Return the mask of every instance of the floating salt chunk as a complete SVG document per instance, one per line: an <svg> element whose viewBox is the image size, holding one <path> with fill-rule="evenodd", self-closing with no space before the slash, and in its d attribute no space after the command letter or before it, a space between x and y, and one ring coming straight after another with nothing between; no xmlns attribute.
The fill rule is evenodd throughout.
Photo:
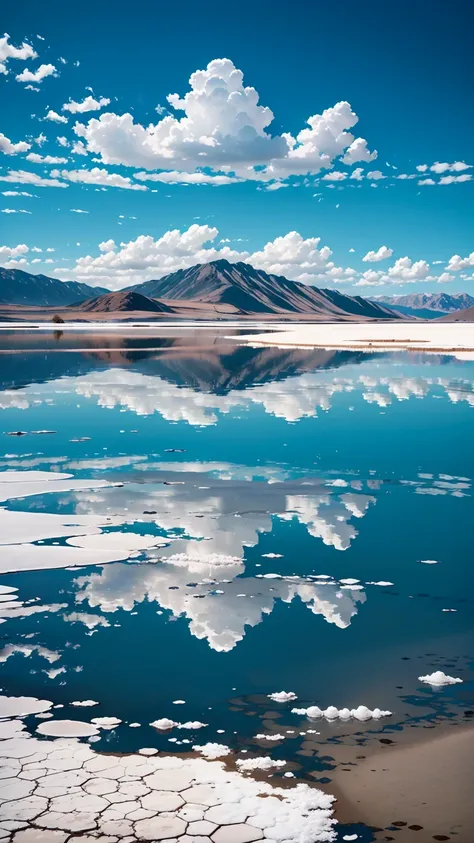
<svg viewBox="0 0 474 843"><path fill-rule="evenodd" d="M179 700L174 700L172 704L177 705L185 704L185 700L183 700L177 699Z"/></svg>
<svg viewBox="0 0 474 843"><path fill-rule="evenodd" d="M131 728L137 728L141 726L141 724L137 722L133 722L128 724L128 726Z"/></svg>
<svg viewBox="0 0 474 843"><path fill-rule="evenodd" d="M47 700L41 700L34 697L11 697L0 695L0 718L9 717L22 717L47 711L52 707L53 703Z"/></svg>
<svg viewBox="0 0 474 843"><path fill-rule="evenodd" d="M285 735L277 733L271 733L267 734L261 733L254 736L256 740L279 741L285 739Z"/></svg>
<svg viewBox="0 0 474 843"><path fill-rule="evenodd" d="M90 737L98 734L98 728L90 723L73 720L51 720L39 725L36 730L40 734L52 737Z"/></svg>
<svg viewBox="0 0 474 843"><path fill-rule="evenodd" d="M158 754L158 750L155 748L150 748L146 747L138 750L138 753L145 756L152 756Z"/></svg>
<svg viewBox="0 0 474 843"><path fill-rule="evenodd" d="M442 612L457 612L457 609L449 608L444 608L443 607Z"/></svg>
<svg viewBox="0 0 474 843"><path fill-rule="evenodd" d="M283 775L284 777L289 778L295 778L294 773L290 772L285 772Z"/></svg>
<svg viewBox="0 0 474 843"><path fill-rule="evenodd" d="M269 553L262 554L262 558L282 558L283 556L283 554L269 552Z"/></svg>
<svg viewBox="0 0 474 843"><path fill-rule="evenodd" d="M75 701L71 702L71 705L77 707L91 707L99 705L98 701L92 700L84 700L82 701Z"/></svg>
<svg viewBox="0 0 474 843"><path fill-rule="evenodd" d="M115 728L122 723L122 720L115 717L99 717L97 718L92 718L91 722L101 729L110 730Z"/></svg>
<svg viewBox="0 0 474 843"><path fill-rule="evenodd" d="M168 718L163 718L152 721L149 725L156 729L164 731L169 730L177 726L177 722L172 720Z"/></svg>
<svg viewBox="0 0 474 843"><path fill-rule="evenodd" d="M393 582L387 581L370 581L372 582L367 582L366 585L373 585L383 587L393 586L394 584Z"/></svg>
<svg viewBox="0 0 474 843"><path fill-rule="evenodd" d="M436 560L419 560L421 564L434 565L440 563Z"/></svg>
<svg viewBox="0 0 474 843"><path fill-rule="evenodd" d="M355 585L359 583L361 581L358 579L350 578L347 578L339 580L340 583L346 585Z"/></svg>
<svg viewBox="0 0 474 843"><path fill-rule="evenodd" d="M267 695L267 697L278 703L282 703L298 699L297 696L294 692L279 691L281 692L275 692Z"/></svg>
<svg viewBox="0 0 474 843"><path fill-rule="evenodd" d="M442 671L438 670L429 675L422 676L418 677L419 681L429 684L433 686L440 686L456 684L462 683L464 681L460 678L456 678L446 674Z"/></svg>
<svg viewBox="0 0 474 843"><path fill-rule="evenodd" d="M351 835L347 835L343 836L342 840L345 841L354 841L358 839L358 835L357 834L353 834Z"/></svg>
<svg viewBox="0 0 474 843"><path fill-rule="evenodd" d="M286 765L286 761L278 760L274 760L268 756L266 757L243 759L239 759L236 761L236 765L241 772L249 772L255 770L262 770L266 771L275 768L279 768Z"/></svg>
<svg viewBox="0 0 474 843"><path fill-rule="evenodd" d="M188 721L184 723L178 723L177 726L178 729L193 730L207 727L209 725L200 721Z"/></svg>
<svg viewBox="0 0 474 843"><path fill-rule="evenodd" d="M209 760L212 760L229 755L231 753L231 749L226 745L210 742L203 745L193 745L193 750L199 753Z"/></svg>

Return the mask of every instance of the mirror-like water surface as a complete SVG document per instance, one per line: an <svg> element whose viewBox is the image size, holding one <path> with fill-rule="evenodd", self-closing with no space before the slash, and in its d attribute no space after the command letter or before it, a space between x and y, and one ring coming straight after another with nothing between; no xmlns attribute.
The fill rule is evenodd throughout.
<svg viewBox="0 0 474 843"><path fill-rule="evenodd" d="M168 338L0 335L0 459L1 683L4 695L52 701L55 720L91 721L95 717L118 718L91 738L95 750L124 753L150 746L168 752L187 752L193 745L217 742L254 757L262 754L287 763L272 772L276 782L291 770L302 781L329 781L337 763L335 746L385 737L398 742L408 731L468 720L473 702L472 517L474 363L453 357L247 348L207 332ZM420 679L439 671L461 681L440 686ZM47 719L41 712L24 720L31 734ZM309 718L302 710L315 706L339 711ZM283 702L268 697L283 690L292 697ZM167 718L169 728L149 725ZM372 719L374 709L392 714Z"/></svg>

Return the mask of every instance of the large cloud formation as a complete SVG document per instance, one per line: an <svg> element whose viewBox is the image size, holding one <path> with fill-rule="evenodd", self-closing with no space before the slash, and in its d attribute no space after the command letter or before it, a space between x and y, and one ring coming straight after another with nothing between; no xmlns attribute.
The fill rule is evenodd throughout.
<svg viewBox="0 0 474 843"><path fill-rule="evenodd" d="M267 130L273 120L273 113L269 108L259 104L259 95L255 88L244 85L242 72L228 59L214 59L207 67L192 74L189 81L190 89L183 97L175 93L168 96L168 102L175 112L183 112L184 116L167 115L154 125L145 126L135 122L131 114L105 113L85 124L76 123L74 130L83 139L89 152L100 155L103 163L142 167L149 170L161 169L194 172L208 168L226 173L231 172L241 178L267 181L297 174L317 173L322 169L332 168L334 159L345 154L346 163L374 160L377 152L369 152L365 139L354 137L349 131L359 120L346 101L307 118L307 126L294 137L290 134L273 135Z"/></svg>

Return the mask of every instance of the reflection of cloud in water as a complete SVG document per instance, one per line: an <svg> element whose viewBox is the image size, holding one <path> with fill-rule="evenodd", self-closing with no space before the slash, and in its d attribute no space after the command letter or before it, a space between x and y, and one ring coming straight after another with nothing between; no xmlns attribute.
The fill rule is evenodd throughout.
<svg viewBox="0 0 474 843"><path fill-rule="evenodd" d="M290 422L317 416L318 410L330 411L333 395L350 392L359 387L365 387L362 396L365 401L385 407L391 404L393 399L403 401L412 398L424 398L438 386L453 403L464 401L474 407L474 383L465 379L454 380L420 377L377 377L371 374L362 374L357 378L335 376L319 371L288 377L284 382L277 380L260 383L241 389L230 389L224 394L175 384L161 377L119 368L109 368L105 372L93 371L80 378L66 377L50 382L50 389L63 393L74 392L89 399L95 399L100 407L108 409L120 408L129 410L141 416L151 415L156 412L169 421L184 421L197 427L217 424L219 414L225 414L236 408L247 409L253 405L259 405L269 414ZM6 391L0 394L0 408L27 409L35 396L36 403L41 403L31 386L15 391Z"/></svg>
<svg viewBox="0 0 474 843"><path fill-rule="evenodd" d="M228 652L244 637L245 627L258 625L265 615L270 614L278 600L289 603L298 598L315 614L342 629L348 626L353 615L357 613L357 604L366 602L365 592L341 591L337 585L316 583L308 579L283 577L269 580L264 578L236 576L240 572L231 560L228 565L206 565L204 560L202 569L198 559L170 558L166 562L154 565L127 565L118 563L76 580L80 589L75 597L79 602L87 601L92 608L97 607L107 613L122 609L130 612L136 604L146 600L155 601L174 615L189 618L189 630L197 639L206 639L213 650ZM196 581L196 573L204 574L207 580L214 574L216 583Z"/></svg>

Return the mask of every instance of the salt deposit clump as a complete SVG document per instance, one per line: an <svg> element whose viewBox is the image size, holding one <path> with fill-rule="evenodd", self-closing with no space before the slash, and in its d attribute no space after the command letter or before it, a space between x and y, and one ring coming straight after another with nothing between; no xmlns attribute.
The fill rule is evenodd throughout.
<svg viewBox="0 0 474 843"><path fill-rule="evenodd" d="M282 703L295 700L297 699L297 695L293 692L279 691L281 692L275 692L266 696L276 702Z"/></svg>
<svg viewBox="0 0 474 843"><path fill-rule="evenodd" d="M446 674L442 671L436 671L432 673L433 674L418 677L419 681L435 686L440 686L457 684L463 682L462 678L457 678L450 676Z"/></svg>
<svg viewBox="0 0 474 843"><path fill-rule="evenodd" d="M307 708L293 708L291 712L300 715L305 715L312 719L323 717L329 720L337 720L335 719L348 720L352 718L362 721L373 719L379 719L383 717L391 716L392 712L383 710L376 708L372 710L362 704L356 708L352 709L345 708L339 709L334 706L330 706L324 710L317 706L311 706Z"/></svg>
<svg viewBox="0 0 474 843"><path fill-rule="evenodd" d="M195 745L192 747L194 751L199 753L209 760L214 760L228 755L231 753L231 749L226 745L210 742L203 745Z"/></svg>
<svg viewBox="0 0 474 843"><path fill-rule="evenodd" d="M247 772L255 770L262 770L266 771L271 769L285 766L287 762L280 760L273 760L268 756L264 757L247 759L239 759L236 761L236 765L241 772Z"/></svg>

